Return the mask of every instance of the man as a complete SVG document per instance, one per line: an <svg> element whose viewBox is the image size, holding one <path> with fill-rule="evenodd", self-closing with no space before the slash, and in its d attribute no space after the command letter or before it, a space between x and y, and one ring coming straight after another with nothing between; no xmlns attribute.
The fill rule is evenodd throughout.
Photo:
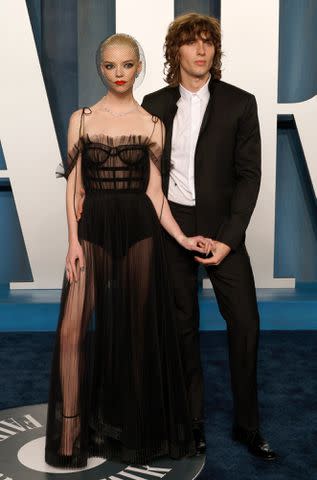
<svg viewBox="0 0 317 480"><path fill-rule="evenodd" d="M255 97L249 93L221 81L221 38L220 25L217 18L191 13L176 18L169 27L165 43L167 82L169 86L144 97L143 104L145 109L161 118L166 128L166 140L163 158L163 186L173 214L183 231L188 235L200 234L213 239L213 257L202 259L180 249L174 240L168 237L168 257L173 278L178 328L185 375L196 443L197 453L206 451L203 423L203 381L199 347L199 311L197 293L197 273L199 264L204 265L213 286L220 311L227 323L230 366L234 409L233 438L247 445L250 452L264 459L273 460L276 456L259 432L259 421L256 378L259 320L253 274L245 244L245 232L257 200L261 173L261 152L259 127Z"/></svg>

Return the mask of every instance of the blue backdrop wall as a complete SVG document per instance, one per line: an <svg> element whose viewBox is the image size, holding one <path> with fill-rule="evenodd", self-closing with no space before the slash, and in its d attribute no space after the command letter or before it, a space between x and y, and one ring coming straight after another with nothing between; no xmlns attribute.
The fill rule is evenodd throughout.
<svg viewBox="0 0 317 480"><path fill-rule="evenodd" d="M81 106L93 103L103 92L103 85L96 83L94 56L96 48L101 39L115 32L115 0L67 0L26 0L27 4L59 144L62 156L66 150L66 135L68 119L71 112ZM298 285L317 283L317 204L294 120L291 116L278 119L276 211L275 240L275 276L280 277L295 277ZM317 94L317 57L314 50L317 39L317 2L313 0L298 2L294 0L280 0L280 33L278 101L283 102L296 102L308 99ZM0 179L0 284L7 284L11 281L26 281L32 278L9 180ZM221 0L175 0L175 15L190 11L221 16ZM5 160L0 144L0 170L6 170Z"/></svg>

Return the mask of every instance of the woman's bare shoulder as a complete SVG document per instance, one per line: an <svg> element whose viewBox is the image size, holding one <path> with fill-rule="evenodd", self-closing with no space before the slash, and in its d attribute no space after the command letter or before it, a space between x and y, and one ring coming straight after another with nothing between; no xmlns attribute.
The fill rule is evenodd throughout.
<svg viewBox="0 0 317 480"><path fill-rule="evenodd" d="M73 114L70 115L70 120L69 118L70 123L78 123L78 121L79 121L82 114L82 109L83 108L79 109L71 113Z"/></svg>
<svg viewBox="0 0 317 480"><path fill-rule="evenodd" d="M139 113L143 116L148 120L152 120L153 122L153 117L154 117L151 113L146 110L140 105L139 104L138 109Z"/></svg>
<svg viewBox="0 0 317 480"><path fill-rule="evenodd" d="M157 123L160 127L160 128L164 128L164 126L162 122L158 116L152 114L143 108L144 107L139 106L139 112L143 117L145 121L147 124L149 123L154 126L156 126Z"/></svg>
<svg viewBox="0 0 317 480"><path fill-rule="evenodd" d="M80 125L82 116L84 115L87 116L92 113L92 107L83 107L71 113L69 120L69 127L72 128L76 128Z"/></svg>
<svg viewBox="0 0 317 480"><path fill-rule="evenodd" d="M92 113L93 111L98 109L98 106L100 102L98 101L97 103L91 106L85 106L80 108L72 113L70 117L70 121L73 121L78 122L83 114L88 115Z"/></svg>

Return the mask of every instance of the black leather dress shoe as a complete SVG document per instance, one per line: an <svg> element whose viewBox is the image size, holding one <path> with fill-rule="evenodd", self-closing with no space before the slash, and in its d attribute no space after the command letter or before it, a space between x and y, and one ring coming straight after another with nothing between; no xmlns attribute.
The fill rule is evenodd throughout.
<svg viewBox="0 0 317 480"><path fill-rule="evenodd" d="M200 422L194 422L193 425L193 433L195 442L196 450L196 455L200 455L205 453L206 451L206 442L204 429L204 425L202 421L198 421Z"/></svg>
<svg viewBox="0 0 317 480"><path fill-rule="evenodd" d="M244 444L248 447L249 452L256 456L266 460L275 460L277 457L276 453L271 449L269 445L262 437L258 430L254 430L250 431L245 429L241 427L233 427L233 440L238 441Z"/></svg>

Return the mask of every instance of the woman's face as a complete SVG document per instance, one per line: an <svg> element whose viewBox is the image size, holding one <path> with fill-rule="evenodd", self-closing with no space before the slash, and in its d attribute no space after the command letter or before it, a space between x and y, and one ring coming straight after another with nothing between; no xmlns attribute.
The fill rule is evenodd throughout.
<svg viewBox="0 0 317 480"><path fill-rule="evenodd" d="M120 45L108 45L103 51L101 62L101 70L109 89L119 93L124 93L132 88L135 80L136 74L140 72L142 68L142 63L138 60L135 52L131 46L122 44Z"/></svg>

